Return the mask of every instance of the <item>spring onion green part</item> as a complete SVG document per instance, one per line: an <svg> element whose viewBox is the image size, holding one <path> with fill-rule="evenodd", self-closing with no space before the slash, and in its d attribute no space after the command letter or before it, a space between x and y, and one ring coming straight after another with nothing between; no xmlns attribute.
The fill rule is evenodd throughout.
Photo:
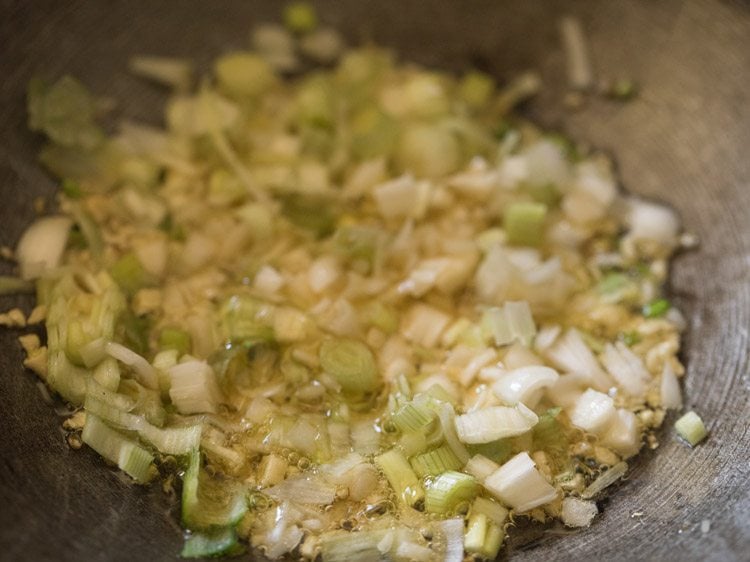
<svg viewBox="0 0 750 562"><path fill-rule="evenodd" d="M693 411L689 411L675 422L675 428L679 436L681 437L693 447L706 438L708 432L700 416Z"/></svg>
<svg viewBox="0 0 750 562"><path fill-rule="evenodd" d="M217 529L201 532L194 532L187 538L180 554L182 558L202 558L213 557L233 553L238 546L238 540L236 531L230 527L222 527Z"/></svg>
<svg viewBox="0 0 750 562"><path fill-rule="evenodd" d="M425 501L425 510L428 512L442 514L451 512L461 503L471 500L478 492L478 484L474 477L460 472L452 471L446 471L433 479L426 490Z"/></svg>
<svg viewBox="0 0 750 562"><path fill-rule="evenodd" d="M350 339L342 339L338 340L325 340L321 346L319 354L322 368L329 374L334 377L346 392L353 393L362 393L371 392L377 388L378 384L377 368L372 353L366 345L358 341Z"/></svg>
<svg viewBox="0 0 750 562"><path fill-rule="evenodd" d="M375 463L382 471L393 489L396 493L398 498L406 504L412 506L424 498L424 490L418 478L407 461L402 454L395 450L391 450L383 454L375 457Z"/></svg>
<svg viewBox="0 0 750 562"><path fill-rule="evenodd" d="M0 324L17 329L44 321L46 332L20 335L27 366L76 411L63 425L140 483L160 475L165 489L180 488L185 557L227 556L249 547L270 559L411 561L497 559L510 520L560 518L568 525L587 526L596 512L591 499L625 474L628 461L662 422L665 410L681 408L679 347L685 319L663 296L669 258L680 243L680 224L672 210L622 193L608 157L512 113L513 107L539 90L542 81L533 69L514 77L504 86L478 70L459 75L400 62L393 52L372 45L352 48L303 1L280 8L280 23L266 22L250 30L248 46L222 54L194 81L191 60L140 55L129 62L136 76L167 86L162 128L125 120L110 137L97 121L101 104L76 79L33 80L28 90L29 127L46 138L39 160L61 186L55 209L29 226L14 251L2 248L3 258L18 258L18 277L0 277L0 295L36 289L37 305L30 314L17 308L0 313ZM688 441L697 442L704 427L688 417L677 423Z"/></svg>

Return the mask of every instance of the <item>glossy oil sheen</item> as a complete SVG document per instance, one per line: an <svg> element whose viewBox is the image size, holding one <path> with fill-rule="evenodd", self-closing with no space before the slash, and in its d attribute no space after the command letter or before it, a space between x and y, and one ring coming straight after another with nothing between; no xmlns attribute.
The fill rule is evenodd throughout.
<svg viewBox="0 0 750 562"><path fill-rule="evenodd" d="M541 70L546 89L523 110L543 127L556 128L614 154L626 189L671 203L701 241L699 249L675 260L671 295L688 317L689 331L683 356L687 363L686 404L700 412L710 431L709 439L692 451L675 440L669 417L656 452L644 451L591 528L577 533L531 528L515 534L509 549L514 560L746 560L750 551L750 430L749 354L750 298L750 5L744 1L674 0L542 1L538 0L386 1L329 0L317 3L322 19L341 28L352 41L372 39L424 64L458 70L474 64L502 79L532 66ZM2 1L0 12L0 244L13 246L33 214L31 200L41 195L51 204L54 184L35 162L40 140L25 129L24 88L33 73L53 78L71 72L98 94L118 101L113 115L158 122L164 92L128 75L126 59L136 53L189 56L204 65L224 50L246 46L249 27L276 18L279 2L205 0ZM72 451L65 444L56 411L42 400L35 377L21 368L22 354L13 331L1 330L0 345L0 560L176 560L183 536L170 512L175 504L156 486L144 488L129 485L90 450ZM578 16L584 24L598 76L634 78L643 88L640 97L625 106L598 99L572 114L563 108L564 62L555 22L565 12ZM0 297L0 310L32 301ZM13 271L10 265L0 261L0 275Z"/></svg>

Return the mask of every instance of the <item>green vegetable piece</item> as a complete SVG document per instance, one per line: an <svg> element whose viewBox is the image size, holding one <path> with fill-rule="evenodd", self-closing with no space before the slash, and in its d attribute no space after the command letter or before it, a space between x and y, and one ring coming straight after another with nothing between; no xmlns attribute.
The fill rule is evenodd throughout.
<svg viewBox="0 0 750 562"><path fill-rule="evenodd" d="M481 72L475 71L470 71L464 76L459 85L458 95L471 109L479 109L485 106L492 96L495 89L495 83L491 76Z"/></svg>
<svg viewBox="0 0 750 562"><path fill-rule="evenodd" d="M352 153L356 158L361 160L389 155L393 150L398 139L399 129L397 121L375 107L368 107L353 117L351 125L352 131L351 147Z"/></svg>
<svg viewBox="0 0 750 562"><path fill-rule="evenodd" d="M512 443L507 439L499 439L501 440L493 441L488 443L469 445L468 449L471 455L481 454L499 464L501 464L511 457L513 450Z"/></svg>
<svg viewBox="0 0 750 562"><path fill-rule="evenodd" d="M427 426L435 417L435 414L425 405L412 402L406 402L397 410L391 415L391 420L396 427L403 432L407 432L420 430Z"/></svg>
<svg viewBox="0 0 750 562"><path fill-rule="evenodd" d="M668 311L672 307L669 301L665 299L658 299L644 306L642 312L644 317L649 318L658 318L664 316Z"/></svg>
<svg viewBox="0 0 750 562"><path fill-rule="evenodd" d="M299 1L288 4L285 8L283 14L283 20L284 24L289 31L298 34L303 34L311 32L317 27L318 21L317 15L314 8L309 2Z"/></svg>
<svg viewBox="0 0 750 562"><path fill-rule="evenodd" d="M486 530L484 542L479 552L483 557L489 560L494 560L497 556L505 535L504 529L495 524L489 523Z"/></svg>
<svg viewBox="0 0 750 562"><path fill-rule="evenodd" d="M374 462L381 469L400 500L407 505L412 506L424 498L424 491L417 476L414 472L406 459L399 451L393 449L374 458Z"/></svg>
<svg viewBox="0 0 750 562"><path fill-rule="evenodd" d="M127 310L119 319L119 328L124 345L137 353L142 355L148 352L149 346L149 336L151 329L152 321L150 317L146 316L139 316Z"/></svg>
<svg viewBox="0 0 750 562"><path fill-rule="evenodd" d="M225 302L221 309L221 316L225 327L232 342L249 346L262 342L269 342L275 339L273 328L268 323L268 319L263 313L266 309L264 303L251 297L242 295L234 295Z"/></svg>
<svg viewBox="0 0 750 562"><path fill-rule="evenodd" d="M330 200L324 197L300 194L297 193L282 197L282 213L290 222L299 227L311 231L318 239L329 235L334 231L336 222L338 218L338 212L332 205Z"/></svg>
<svg viewBox="0 0 750 562"><path fill-rule="evenodd" d="M74 147L90 150L100 144L104 138L103 132L94 121L96 107L94 99L79 81L69 76L64 76L51 85L38 78L32 78L29 84L27 99L29 119L28 123L31 130L44 132L55 144L66 147Z"/></svg>
<svg viewBox="0 0 750 562"><path fill-rule="evenodd" d="M638 84L634 81L629 79L618 79L609 87L606 93L609 98L622 102L626 102L635 98L639 92Z"/></svg>
<svg viewBox="0 0 750 562"><path fill-rule="evenodd" d="M373 392L379 385L378 371L374 356L368 347L360 341L352 339L333 339L324 341L321 345L319 352L320 363L323 370L335 378L341 385L345 393L358 394Z"/></svg>
<svg viewBox="0 0 750 562"><path fill-rule="evenodd" d="M137 257L134 253L127 253L120 258L110 269L111 276L120 287L128 296L132 296L140 289L146 286L150 283L149 277Z"/></svg>
<svg viewBox="0 0 750 562"><path fill-rule="evenodd" d="M73 180L69 179L64 179L61 186L61 189L65 196L71 199L79 199L83 196L83 192L79 183Z"/></svg>
<svg viewBox="0 0 750 562"><path fill-rule="evenodd" d="M184 355L190 351L192 344L190 334L182 329L167 327L160 332L159 339L159 345L160 349L173 349L178 351L180 355Z"/></svg>
<svg viewBox="0 0 750 562"><path fill-rule="evenodd" d="M231 554L237 552L239 545L236 532L233 527L222 527L203 532L193 532L186 540L180 555L183 558L201 558L212 557Z"/></svg>
<svg viewBox="0 0 750 562"><path fill-rule="evenodd" d="M676 421L675 428L679 436L689 443L692 447L696 445L707 437L708 433L703 421L698 414L693 411L689 411Z"/></svg>
<svg viewBox="0 0 750 562"><path fill-rule="evenodd" d="M633 330L632 331L624 332L619 334L619 337L622 342L629 347L631 347L642 341L641 335L637 331Z"/></svg>
<svg viewBox="0 0 750 562"><path fill-rule="evenodd" d="M533 199L537 202L545 205L549 208L553 208L557 206L561 199L562 195L555 185L551 183L544 183L546 184L528 185L526 189Z"/></svg>
<svg viewBox="0 0 750 562"><path fill-rule="evenodd" d="M521 202L510 205L506 210L504 214L504 226L508 240L511 244L529 246L538 246L542 243L544 234L544 226L547 210L546 205L539 203L529 203Z"/></svg>
<svg viewBox="0 0 750 562"><path fill-rule="evenodd" d="M415 455L411 460L412 467L417 475L421 477L428 475L438 475L453 470L458 470L464 465L448 445L442 445L436 449L420 454Z"/></svg>
<svg viewBox="0 0 750 562"><path fill-rule="evenodd" d="M231 96L238 97L255 97L265 92L275 83L276 79L272 68L263 58L256 54L249 52L236 52L224 55L217 60L214 66L214 70L221 90Z"/></svg>
<svg viewBox="0 0 750 562"><path fill-rule="evenodd" d="M453 471L448 471L436 477L429 486L426 491L425 500L425 510L431 513L448 514L454 511L459 504L470 501L478 493L479 487L478 483L473 476L459 472Z"/></svg>

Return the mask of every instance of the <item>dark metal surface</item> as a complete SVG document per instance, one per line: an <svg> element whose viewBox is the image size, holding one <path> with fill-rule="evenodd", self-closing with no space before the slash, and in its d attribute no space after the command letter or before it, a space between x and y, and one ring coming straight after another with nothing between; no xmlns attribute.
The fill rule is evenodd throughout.
<svg viewBox="0 0 750 562"><path fill-rule="evenodd" d="M556 2L499 0L366 2L330 0L319 4L324 21L338 25L353 40L369 39L398 48L405 58L450 69L479 63L502 79L532 65L541 70L547 89L526 109L541 125L558 128L616 155L624 185L631 191L670 202L679 210L687 227L701 238L701 249L681 257L674 263L673 295L686 312L691 329L684 356L687 362L686 401L703 415L712 435L694 451L676 442L670 428L661 433L659 450L645 453L590 530L562 537L547 533L530 548L514 552L515 560L746 560L750 555L750 410L748 369L750 314L750 9L745 2L642 0ZM25 129L24 88L31 74L75 74L97 94L119 100L114 115L157 121L162 93L126 74L126 60L133 53L186 55L205 63L224 49L245 46L251 25L276 18L279 3L250 1L90 1L0 3L0 244L13 246L32 215L32 198L51 195L54 185L34 161L39 141ZM146 489L128 485L89 450L68 450L54 408L43 401L34 376L19 367L23 357L14 331L1 330L0 347L0 560L175 560L183 539L173 520L166 514L172 504L156 486ZM626 106L598 99L577 113L565 112L560 99L564 73L555 22L563 12L577 14L585 25L599 75L633 77L642 85L642 96ZM0 309L31 302L0 297ZM701 533L701 522L710 520L710 531ZM0 261L0 275L13 269Z"/></svg>

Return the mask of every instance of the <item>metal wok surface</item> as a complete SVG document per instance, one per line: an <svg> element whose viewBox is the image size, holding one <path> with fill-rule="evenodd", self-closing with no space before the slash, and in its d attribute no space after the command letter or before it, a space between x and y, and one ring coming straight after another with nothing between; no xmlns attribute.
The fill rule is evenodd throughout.
<svg viewBox="0 0 750 562"><path fill-rule="evenodd" d="M701 238L700 248L675 260L671 294L690 322L683 358L687 361L686 405L697 409L707 422L711 437L694 451L675 441L671 428L661 431L658 450L644 452L590 529L563 536L534 529L510 545L514 560L746 560L750 558L750 379L748 375L750 305L750 4L742 1L614 0L602 1L476 0L465 2L408 0L375 2L328 0L317 3L323 21L339 26L353 42L370 39L397 49L404 58L452 70L478 64L501 80L531 66L541 70L546 89L523 110L543 126L556 128L615 154L625 188L670 203L679 211L687 228ZM280 3L243 0L191 0L28 1L0 1L0 245L13 246L33 215L32 200L41 195L51 204L54 184L35 161L39 139L26 131L24 93L29 78L37 73L53 78L71 72L98 94L119 101L112 115L157 121L164 92L130 76L125 69L128 56L139 53L188 56L204 64L225 49L243 47L252 24L277 18ZM90 450L71 451L65 444L55 409L42 400L35 377L21 368L22 354L15 331L0 329L0 560L173 560L183 541L170 502L157 485L145 488L129 485ZM557 18L567 12L582 20L599 76L632 77L642 85L642 95L632 103L621 105L598 99L576 113L563 108L564 65L556 28ZM31 306L31 299L0 297L0 309ZM0 274L12 273L12 265L0 261ZM710 531L701 532L703 521L710 521Z"/></svg>

